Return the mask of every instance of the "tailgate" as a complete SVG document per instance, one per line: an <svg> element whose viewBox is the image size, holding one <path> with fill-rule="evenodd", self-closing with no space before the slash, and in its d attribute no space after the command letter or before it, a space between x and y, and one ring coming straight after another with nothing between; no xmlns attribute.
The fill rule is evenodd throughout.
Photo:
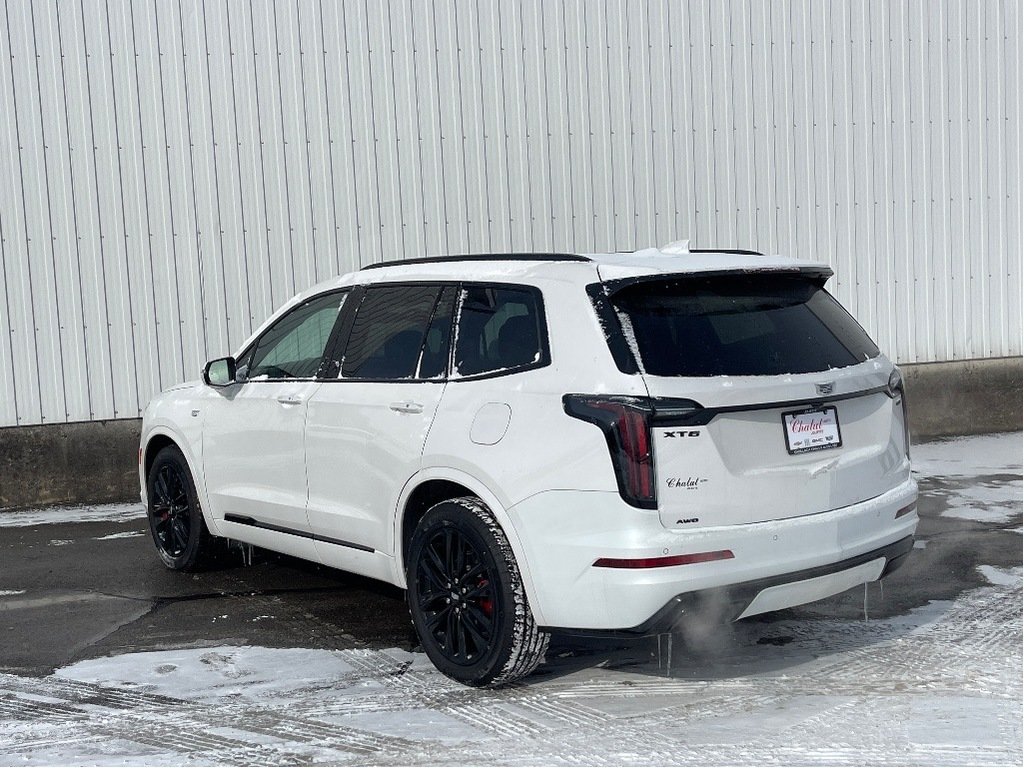
<svg viewBox="0 0 1024 768"><path fill-rule="evenodd" d="M658 508L662 523L668 528L688 528L761 522L828 511L873 498L900 484L906 474L899 403L885 392L868 390L866 394L821 402L798 401L761 408L744 403L742 409L716 408L682 418L656 417L652 432L658 492Z"/></svg>
<svg viewBox="0 0 1024 768"><path fill-rule="evenodd" d="M824 288L826 273L729 271L657 275L605 284L625 338L636 359L654 407L651 426L658 509L664 526L683 529L762 522L819 513L870 499L898 485L909 473L903 430L902 390L889 380L899 375L859 324Z"/></svg>

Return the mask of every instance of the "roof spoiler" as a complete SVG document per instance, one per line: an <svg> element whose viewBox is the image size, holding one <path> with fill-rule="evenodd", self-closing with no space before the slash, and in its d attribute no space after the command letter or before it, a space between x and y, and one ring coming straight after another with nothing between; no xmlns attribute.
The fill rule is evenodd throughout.
<svg viewBox="0 0 1024 768"><path fill-rule="evenodd" d="M680 280L743 275L747 276L766 275L788 275L804 277L822 288L834 272L828 265L820 264L807 264L809 265L752 267L692 272L668 273L657 273L605 281L603 285L607 296L611 296L624 289L637 284L670 280Z"/></svg>

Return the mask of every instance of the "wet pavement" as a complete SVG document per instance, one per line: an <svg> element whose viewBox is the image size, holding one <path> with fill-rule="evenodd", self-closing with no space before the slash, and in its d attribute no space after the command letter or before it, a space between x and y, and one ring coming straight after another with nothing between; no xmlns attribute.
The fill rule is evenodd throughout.
<svg viewBox="0 0 1024 768"><path fill-rule="evenodd" d="M252 562L195 575L169 572L155 558L140 505L0 513L0 764L212 764L258 762L269 764L644 763L1021 763L1021 437L1020 433L929 444L913 450L921 492L917 546L905 566L886 580L817 603L675 638L671 650L656 638L628 642L555 637L547 661L527 683L498 692L469 690L446 681L417 653L401 592L386 585L258 550Z"/></svg>

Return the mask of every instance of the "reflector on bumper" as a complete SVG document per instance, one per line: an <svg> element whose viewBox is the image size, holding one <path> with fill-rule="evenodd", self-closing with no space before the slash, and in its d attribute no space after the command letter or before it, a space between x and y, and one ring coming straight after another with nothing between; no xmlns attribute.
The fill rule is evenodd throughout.
<svg viewBox="0 0 1024 768"><path fill-rule="evenodd" d="M656 568L708 562L718 560L733 559L734 555L731 550L720 550L708 552L649 558L623 559L615 558L601 558L594 562L594 567L637 569Z"/></svg>

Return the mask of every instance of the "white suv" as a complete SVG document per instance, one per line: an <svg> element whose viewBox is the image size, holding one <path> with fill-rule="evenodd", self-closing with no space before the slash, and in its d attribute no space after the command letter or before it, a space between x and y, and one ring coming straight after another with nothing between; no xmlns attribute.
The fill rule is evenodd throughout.
<svg viewBox="0 0 1024 768"><path fill-rule="evenodd" d="M822 288L832 273L827 265L735 251L691 252L676 248L607 255L526 254L432 258L378 265L324 283L295 297L264 324L234 356L209 362L202 381L180 385L155 397L144 412L139 473L157 551L169 568L199 568L231 539L383 580L406 589L413 622L427 654L443 673L471 685L497 685L525 676L541 661L552 630L648 634L665 630L709 602L734 619L812 601L887 575L907 557L918 520L901 376L851 316Z"/></svg>

